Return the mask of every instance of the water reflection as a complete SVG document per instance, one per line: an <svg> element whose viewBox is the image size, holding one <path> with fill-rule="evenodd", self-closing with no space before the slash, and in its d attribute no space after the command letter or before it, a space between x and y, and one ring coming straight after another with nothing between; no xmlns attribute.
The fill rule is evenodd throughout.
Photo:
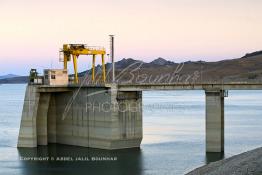
<svg viewBox="0 0 262 175"><path fill-rule="evenodd" d="M49 161L38 161L20 160L21 164L22 173L20 174L33 175L37 174L40 175L47 175L45 174L53 175L64 174L62 175L72 174L76 175L81 174L91 174L124 175L126 174L129 175L133 174L140 175L142 174L142 154L139 148L111 151L96 149L64 145L56 144L51 144L47 146L40 146L36 148L19 148L18 151L21 158L25 159L34 157L38 158L42 158L49 157ZM111 158L117 158L117 161L107 160L92 161L92 158L98 159L102 157ZM50 160L52 157L56 159L66 157L69 161ZM80 158L88 158L89 160L82 161L76 160ZM74 161L70 161L69 159L74 160Z"/></svg>
<svg viewBox="0 0 262 175"><path fill-rule="evenodd" d="M220 152L222 153L206 153L206 164L220 160L224 159L224 152Z"/></svg>

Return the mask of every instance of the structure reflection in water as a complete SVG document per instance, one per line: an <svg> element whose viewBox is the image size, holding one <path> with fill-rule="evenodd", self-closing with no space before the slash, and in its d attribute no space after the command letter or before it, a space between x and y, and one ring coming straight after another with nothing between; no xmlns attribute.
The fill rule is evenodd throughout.
<svg viewBox="0 0 262 175"><path fill-rule="evenodd" d="M51 144L47 146L40 146L36 148L19 148L18 150L21 161L22 170L22 174L27 175L33 175L37 174L42 175L72 174L76 175L85 173L90 174L98 174L117 175L132 174L141 175L143 167L142 162L142 154L140 149L138 148L122 150L112 151L72 146L57 144ZM49 160L27 160L32 158L39 159L44 159L49 158Z"/></svg>
<svg viewBox="0 0 262 175"><path fill-rule="evenodd" d="M222 153L206 153L206 164L220 160L224 159L224 152L220 152Z"/></svg>

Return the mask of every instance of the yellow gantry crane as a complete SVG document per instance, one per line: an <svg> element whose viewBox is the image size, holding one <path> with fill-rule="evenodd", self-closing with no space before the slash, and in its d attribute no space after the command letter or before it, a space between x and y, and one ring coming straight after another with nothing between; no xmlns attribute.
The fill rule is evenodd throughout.
<svg viewBox="0 0 262 175"><path fill-rule="evenodd" d="M64 69L67 69L67 62L72 60L71 59L71 58L73 59L74 71L75 75L74 82L77 83L79 82L78 78L77 61L79 55L91 55L93 56L92 65L92 81L96 80L95 79L95 63L96 55L101 55L102 61L102 77L104 82L106 81L106 77L105 62L104 57L106 53L105 48L101 47L95 47L87 46L84 44L65 44L64 43L63 48L60 52L64 53L63 54Z"/></svg>

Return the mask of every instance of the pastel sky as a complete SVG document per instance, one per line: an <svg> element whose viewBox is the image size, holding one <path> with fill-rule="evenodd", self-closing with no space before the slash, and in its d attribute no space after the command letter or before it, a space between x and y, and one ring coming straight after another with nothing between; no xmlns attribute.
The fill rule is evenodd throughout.
<svg viewBox="0 0 262 175"><path fill-rule="evenodd" d="M240 57L246 53L262 49L262 0L40 0L0 0L0 46L1 50L0 57L0 75L10 73L23 75L27 75L31 68L38 68L41 73L43 68L62 68L62 63L59 63L59 59L58 52L64 43L86 43L90 45L104 46L108 49L109 41L108 34L116 34L116 59L126 58L130 57L146 61L150 61L158 57L162 57L173 61L180 62L187 60L205 60L212 61L224 59L228 59ZM80 71L90 67L91 61L90 57L79 57Z"/></svg>

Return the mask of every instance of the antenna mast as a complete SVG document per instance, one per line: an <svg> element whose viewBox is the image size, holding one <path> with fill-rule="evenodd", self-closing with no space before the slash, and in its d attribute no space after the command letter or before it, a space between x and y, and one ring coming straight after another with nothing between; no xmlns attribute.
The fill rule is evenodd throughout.
<svg viewBox="0 0 262 175"><path fill-rule="evenodd" d="M112 83L115 83L115 69L114 54L114 35L109 35L110 39L110 56L112 64Z"/></svg>

